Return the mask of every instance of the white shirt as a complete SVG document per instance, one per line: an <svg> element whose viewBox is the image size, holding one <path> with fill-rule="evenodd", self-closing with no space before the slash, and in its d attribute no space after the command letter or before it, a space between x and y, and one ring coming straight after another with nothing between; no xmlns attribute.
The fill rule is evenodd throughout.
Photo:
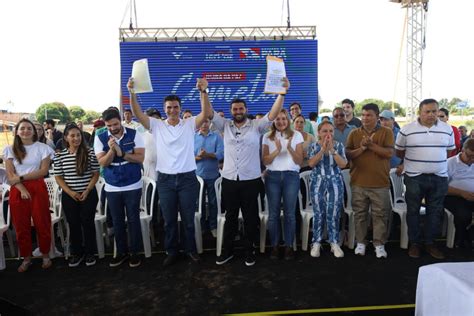
<svg viewBox="0 0 474 316"><path fill-rule="evenodd" d="M15 157L13 151L12 146L6 146L4 150L4 159L12 159L15 169L17 176L22 176L40 169L42 160L48 157L53 160L54 156L54 150L49 146L40 142L35 142L30 145L24 145L26 151L26 155L21 164L19 162Z"/></svg>
<svg viewBox="0 0 474 316"><path fill-rule="evenodd" d="M150 130L155 141L155 149L159 148L160 154L156 156L156 170L161 173L172 174L184 173L196 170L196 165L194 153L194 136L196 128L196 117L192 117L184 120L180 119L179 123L174 126L169 124L167 120L160 120L150 116Z"/></svg>
<svg viewBox="0 0 474 316"><path fill-rule="evenodd" d="M314 133L314 135L317 139L318 135L318 123L314 121L310 121L310 122L313 127Z"/></svg>
<svg viewBox="0 0 474 316"><path fill-rule="evenodd" d="M125 186L119 187L110 185L106 181L104 188L106 192L116 192L136 190L142 188L142 179L132 184ZM97 134L94 139L94 151L96 156L100 153L104 152L104 147ZM134 138L135 146L134 148L145 148L144 140L141 134L137 131ZM116 141L119 145L123 138L126 133L126 129L124 127L124 131L122 135L118 140L116 137ZM113 135L107 130L108 138Z"/></svg>
<svg viewBox="0 0 474 316"><path fill-rule="evenodd" d="M143 175L149 177L155 181L157 180L156 166L157 156L157 152L155 142L153 135L148 131L143 132L145 147L146 148L145 153L143 165L144 170Z"/></svg>
<svg viewBox="0 0 474 316"><path fill-rule="evenodd" d="M233 120L223 118L215 112L212 122L220 132L224 134L224 165L222 173L223 177L230 180L237 180L237 176L241 180L252 180L261 177L260 162L260 137L271 124L271 122L268 118L268 114L262 118L253 120L247 119L243 126L237 128L234 124Z"/></svg>
<svg viewBox="0 0 474 316"><path fill-rule="evenodd" d="M288 143L288 139L279 132L276 132L275 137L280 140L281 146L281 151L267 167L268 170L275 171L294 171L299 172L300 168L300 165L296 164L287 149ZM302 144L304 141L302 134L298 131L294 131L293 137L291 141L291 146L295 151L297 144ZM263 138L263 145L267 145L269 148L269 154L276 150L276 146L275 141L270 140L269 137L270 133L267 133Z"/></svg>
<svg viewBox="0 0 474 316"><path fill-rule="evenodd" d="M421 124L417 120L402 127L397 137L395 145L396 150L405 150L404 167L404 173L408 176L412 177L422 174L435 174L442 177L447 177L447 150L456 149L455 145L453 131L451 126L439 120L433 126L429 128Z"/></svg>
<svg viewBox="0 0 474 316"><path fill-rule="evenodd" d="M470 192L474 192L474 164L468 165L461 161L460 157L461 153L448 159L448 170L449 186Z"/></svg>
<svg viewBox="0 0 474 316"><path fill-rule="evenodd" d="M140 127L141 125L141 124L132 120L130 123L128 123L124 120L123 122L122 120L122 126L127 127L132 129L136 129Z"/></svg>

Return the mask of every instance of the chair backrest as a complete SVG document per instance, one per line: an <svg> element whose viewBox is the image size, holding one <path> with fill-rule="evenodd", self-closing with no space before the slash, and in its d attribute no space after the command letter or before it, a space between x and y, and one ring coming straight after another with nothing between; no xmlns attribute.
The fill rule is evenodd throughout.
<svg viewBox="0 0 474 316"><path fill-rule="evenodd" d="M198 206L198 213L202 214L202 210L204 195L204 181L200 176L196 176L197 179L199 183L199 189Z"/></svg>
<svg viewBox="0 0 474 316"><path fill-rule="evenodd" d="M146 176L142 176L142 180L143 184L142 189L142 193L140 203L140 210L146 212L147 215L153 216L154 208L154 200L156 192L156 182L152 179ZM151 192L149 189L151 185Z"/></svg>
<svg viewBox="0 0 474 316"><path fill-rule="evenodd" d="M50 207L50 211L54 212L56 216L60 216L61 211L60 208L59 187L54 177L44 178L44 180L47 188L49 200Z"/></svg>
<svg viewBox="0 0 474 316"><path fill-rule="evenodd" d="M218 217L221 213L222 209L221 210L222 192L222 177L218 177L220 178L217 178L214 184L214 188L215 188L217 205L218 213Z"/></svg>
<svg viewBox="0 0 474 316"><path fill-rule="evenodd" d="M310 170L306 170L308 171L301 172L299 176L301 180L303 180L304 186L305 187L298 191L298 198L299 204L301 209L306 209L311 204L310 193L310 176L312 171ZM305 193L306 200L303 202L303 198L302 189L303 191L304 189Z"/></svg>
<svg viewBox="0 0 474 316"><path fill-rule="evenodd" d="M396 173L396 168L392 168L390 171L390 179L393 191L393 203L404 202L404 195L405 187L403 181L403 175L399 177Z"/></svg>
<svg viewBox="0 0 474 316"><path fill-rule="evenodd" d="M350 183L351 179L350 174L350 169L346 169L342 170L342 176L344 184L346 194L346 198L345 205L347 209L351 209L352 211L352 205L351 200L352 202L352 196Z"/></svg>
<svg viewBox="0 0 474 316"><path fill-rule="evenodd" d="M95 185L98 196L98 201L96 209L96 213L100 214L101 215L106 215L107 201L105 194L104 188L105 186L105 179L101 177L99 177L99 178ZM102 194L104 194L104 205L102 205Z"/></svg>
<svg viewBox="0 0 474 316"><path fill-rule="evenodd" d="M9 202L8 205L7 211L6 215L6 219L4 216L4 212L3 209L4 203L8 202L9 199L9 197L10 185L3 183L1 186L2 190L1 197L0 218L0 227L9 227L10 225L10 209Z"/></svg>

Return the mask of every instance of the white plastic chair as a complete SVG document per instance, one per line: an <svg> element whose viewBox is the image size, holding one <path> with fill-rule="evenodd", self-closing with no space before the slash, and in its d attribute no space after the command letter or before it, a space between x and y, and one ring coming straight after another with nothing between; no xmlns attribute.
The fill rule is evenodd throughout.
<svg viewBox="0 0 474 316"><path fill-rule="evenodd" d="M0 211L0 270L4 270L6 268L5 257L3 242L3 234L8 232L8 231L10 224L10 208L8 205L7 217L5 220L4 216L3 207L3 203L8 200L7 193L10 189L10 186L6 184L2 184L2 203L0 203L1 206ZM9 243L10 249L12 252L13 248L13 244L11 238L9 238Z"/></svg>
<svg viewBox="0 0 474 316"><path fill-rule="evenodd" d="M151 227L151 222L153 217L154 207L154 199L156 192L156 182L148 177L144 176L142 176L143 184L142 194L140 202L140 219L142 236L145 256L146 258L151 257L151 240L154 240L153 236L153 231ZM148 187L151 185L152 189L150 194L148 191ZM149 201L149 204L146 202Z"/></svg>
<svg viewBox="0 0 474 316"><path fill-rule="evenodd" d="M61 242L61 246L65 249L66 245L64 233L62 226L62 220L63 220L60 194L60 190L55 178L49 178L44 179L48 192L50 208L51 216L51 246L49 256L53 258L57 257L59 253L56 252L56 248L54 231L54 227L57 223L57 232Z"/></svg>
<svg viewBox="0 0 474 316"><path fill-rule="evenodd" d="M312 219L314 215L313 209L311 201L310 190L310 180L311 170L300 173L300 179L302 179L304 183L304 188L306 195L306 203L303 202L303 198L301 190L299 190L298 197L300 208L300 212L302 220L301 223L301 230L302 250L306 251L308 248L309 238L310 224Z"/></svg>
<svg viewBox="0 0 474 316"><path fill-rule="evenodd" d="M97 182L95 186L97 191L98 197L98 203L96 208L96 212L94 220L95 226L98 257L101 259L105 257L104 238L107 242L109 240L107 236L106 230L104 228L106 222L107 202L106 198L103 206L101 203L101 196L103 192L103 187L105 186L105 182L104 178L100 177Z"/></svg>
<svg viewBox="0 0 474 316"><path fill-rule="evenodd" d="M345 189L347 197L346 202L344 206L344 211L347 215L348 219L347 247L354 250L355 242L355 221L354 212L352 208L352 195L350 183L350 171L351 170L347 169L342 170L342 175Z"/></svg>

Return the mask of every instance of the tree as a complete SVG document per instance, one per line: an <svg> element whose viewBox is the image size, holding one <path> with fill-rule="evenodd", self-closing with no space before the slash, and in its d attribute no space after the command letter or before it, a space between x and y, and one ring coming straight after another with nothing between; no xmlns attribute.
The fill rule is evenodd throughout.
<svg viewBox="0 0 474 316"><path fill-rule="evenodd" d="M89 124L93 123L96 119L100 118L101 114L98 112L93 111L89 110L90 111L86 111L84 115L80 118L83 123L88 124Z"/></svg>
<svg viewBox="0 0 474 316"><path fill-rule="evenodd" d="M61 123L65 123L71 121L71 116L68 109L63 103L59 102L53 102L49 103L44 103L37 109L35 114L38 121L43 123L45 119L52 119L57 120Z"/></svg>
<svg viewBox="0 0 474 316"><path fill-rule="evenodd" d="M77 106L71 106L70 105L69 110L71 116L71 120L74 121L80 120L86 113L84 109L81 108L83 107Z"/></svg>

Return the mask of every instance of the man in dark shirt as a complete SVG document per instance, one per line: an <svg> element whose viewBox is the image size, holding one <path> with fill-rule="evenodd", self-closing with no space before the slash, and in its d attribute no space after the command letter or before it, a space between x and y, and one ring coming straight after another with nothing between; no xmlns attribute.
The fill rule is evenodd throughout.
<svg viewBox="0 0 474 316"><path fill-rule="evenodd" d="M356 127L361 127L362 123L360 119L356 118L354 115L354 111L355 105L353 101L349 99L345 99L341 102L345 115L346 115L345 119L347 123L347 124L352 125Z"/></svg>

